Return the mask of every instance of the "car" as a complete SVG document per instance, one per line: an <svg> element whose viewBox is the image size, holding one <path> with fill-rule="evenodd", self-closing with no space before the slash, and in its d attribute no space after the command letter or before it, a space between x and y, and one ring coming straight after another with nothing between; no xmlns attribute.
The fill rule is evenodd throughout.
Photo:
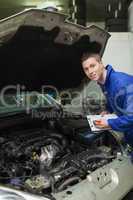
<svg viewBox="0 0 133 200"><path fill-rule="evenodd" d="M87 113L86 108L93 114L97 113L105 103L103 99L92 98L91 94L97 93L94 87L87 91L87 97L84 99L80 98L80 103L74 100L74 97L81 94L81 88L74 90L84 79L84 75L82 71L80 59L83 52L88 51L92 51L98 53L102 56L108 40L110 36L109 33L96 26L85 27L72 23L64 14L36 9L29 9L9 17L0 21L0 54L1 62L0 85L1 90L0 101L0 199L49 200L70 200L74 199L79 200L83 199L88 200L121 200L133 187L133 168L130 153L130 147L125 144L121 133L115 132L111 130L103 130L99 132L92 132L86 117ZM80 106L82 110L77 111Z"/></svg>

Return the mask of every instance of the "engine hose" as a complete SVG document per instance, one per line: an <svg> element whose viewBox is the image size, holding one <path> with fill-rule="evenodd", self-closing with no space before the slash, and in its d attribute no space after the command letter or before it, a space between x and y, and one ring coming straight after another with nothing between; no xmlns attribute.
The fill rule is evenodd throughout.
<svg viewBox="0 0 133 200"><path fill-rule="evenodd" d="M58 188L58 192L62 191L63 190L69 185L73 183L74 183L74 181L78 182L81 181L81 178L77 176L73 177L72 177L63 182L63 184L61 184Z"/></svg>
<svg viewBox="0 0 133 200"><path fill-rule="evenodd" d="M35 143L37 143L36 139L37 141L38 139L38 142L42 141L43 139L46 140L47 138L51 139L49 138L53 139L52 138L59 140L60 144L62 147L63 150L67 145L68 144L66 138L65 140L64 136L61 135L56 133L49 133L49 135L45 135L41 137L33 139L32 139L24 144L20 145L18 149L23 148L27 146L32 145Z"/></svg>
<svg viewBox="0 0 133 200"><path fill-rule="evenodd" d="M61 144L63 148L64 149L67 145L68 144L67 141L64 136L56 133L53 133L49 135L51 136L51 137L56 139L56 138L60 140L61 142Z"/></svg>
<svg viewBox="0 0 133 200"><path fill-rule="evenodd" d="M50 181L51 189L52 193L56 193L57 192L54 186L55 184L55 180L53 176L50 176Z"/></svg>
<svg viewBox="0 0 133 200"><path fill-rule="evenodd" d="M60 150L61 153L63 151L62 146L63 145L60 145L58 141L54 138L46 138L44 141L36 142L32 145L32 149L31 147L27 148L26 149L24 152L24 154L30 153L28 152L35 148L37 148L37 149L42 147L45 146L52 144L56 145Z"/></svg>
<svg viewBox="0 0 133 200"><path fill-rule="evenodd" d="M92 155L87 157L87 160L94 159L108 159L106 160L111 159L115 158L115 156L107 156L100 154L102 155Z"/></svg>
<svg viewBox="0 0 133 200"><path fill-rule="evenodd" d="M53 174L58 172L62 169L66 167L64 166L68 164L68 162L62 162L60 163L55 167L52 169L51 170L52 175Z"/></svg>
<svg viewBox="0 0 133 200"><path fill-rule="evenodd" d="M35 147L35 146L40 148L41 147L47 145L54 144L58 146L60 146L57 140L52 138L46 138L45 141L41 141L36 143L35 142L33 146Z"/></svg>

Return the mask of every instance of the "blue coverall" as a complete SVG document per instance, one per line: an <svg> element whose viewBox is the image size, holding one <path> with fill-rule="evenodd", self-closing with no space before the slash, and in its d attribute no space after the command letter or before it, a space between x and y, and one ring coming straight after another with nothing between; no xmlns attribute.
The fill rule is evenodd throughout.
<svg viewBox="0 0 133 200"><path fill-rule="evenodd" d="M109 126L114 130L121 132L123 132L125 136L125 141L133 147L133 76L125 73L119 72L114 71L114 70L111 65L107 65L106 67L107 71L106 81L105 81L104 85L101 85L103 91L107 99L107 109L110 113L115 112L118 117L119 118L113 119L109 119L108 122Z"/></svg>

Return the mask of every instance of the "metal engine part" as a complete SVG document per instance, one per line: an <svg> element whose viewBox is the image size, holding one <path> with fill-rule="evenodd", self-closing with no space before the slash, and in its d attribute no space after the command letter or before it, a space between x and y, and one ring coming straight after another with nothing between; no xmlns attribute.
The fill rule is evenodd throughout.
<svg viewBox="0 0 133 200"><path fill-rule="evenodd" d="M39 192L40 191L43 189L50 187L50 179L46 176L38 175L31 178L32 179L27 179L25 182L25 187L30 190L35 190Z"/></svg>
<svg viewBox="0 0 133 200"><path fill-rule="evenodd" d="M57 154L60 150L59 147L53 144L52 145L48 145L44 147L41 148L41 154L39 158L40 162L40 165L44 167L42 168L49 168L52 163L53 160Z"/></svg>

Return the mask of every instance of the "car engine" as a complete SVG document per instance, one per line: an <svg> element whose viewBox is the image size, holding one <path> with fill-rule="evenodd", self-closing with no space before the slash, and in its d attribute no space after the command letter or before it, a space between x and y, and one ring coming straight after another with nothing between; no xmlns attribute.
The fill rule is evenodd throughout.
<svg viewBox="0 0 133 200"><path fill-rule="evenodd" d="M109 134L105 131L101 133L91 133L88 127L84 127L79 124L78 119L67 119L65 124L65 120L57 120L49 121L48 124L52 124L44 128L39 128L37 127L33 129L30 128L22 130L8 131L2 131L0 138L0 158L1 156L0 165L0 183L8 186L37 194L42 194L47 195L53 193L57 193L64 190L69 187L80 182L86 178L86 176L95 170L107 164L116 158L117 152L121 151L120 146L117 141L115 137L111 134ZM74 126L74 122L80 126L78 128Z"/></svg>

